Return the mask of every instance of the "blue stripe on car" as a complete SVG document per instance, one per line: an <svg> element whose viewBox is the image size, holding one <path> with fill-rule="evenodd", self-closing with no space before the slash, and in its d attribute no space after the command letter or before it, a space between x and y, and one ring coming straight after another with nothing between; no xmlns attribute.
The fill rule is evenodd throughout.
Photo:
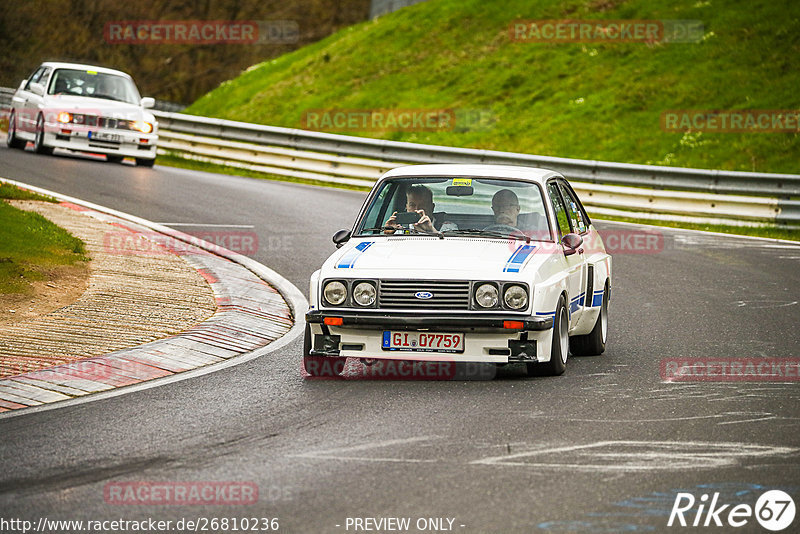
<svg viewBox="0 0 800 534"><path fill-rule="evenodd" d="M576 312L578 308L584 304L585 292L575 297L571 300L569 308L570 308L570 313Z"/></svg>
<svg viewBox="0 0 800 534"><path fill-rule="evenodd" d="M555 313L557 312L553 311L555 312L536 312L536 315L544 317L549 317L553 318L553 325L555 324ZM552 329L554 327L552 326L551 326Z"/></svg>
<svg viewBox="0 0 800 534"><path fill-rule="evenodd" d="M339 263L336 268L352 268L359 256L371 246L374 243L370 241L366 241L358 244L350 251L341 258Z"/></svg>
<svg viewBox="0 0 800 534"><path fill-rule="evenodd" d="M519 272L521 267L524 262L536 247L533 245L520 245L508 260L504 268L503 272Z"/></svg>

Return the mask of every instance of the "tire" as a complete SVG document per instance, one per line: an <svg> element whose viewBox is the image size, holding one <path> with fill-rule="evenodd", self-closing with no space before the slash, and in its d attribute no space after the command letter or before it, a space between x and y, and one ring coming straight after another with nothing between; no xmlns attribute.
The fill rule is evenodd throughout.
<svg viewBox="0 0 800 534"><path fill-rule="evenodd" d="M124 158L124 156L112 155L108 155L106 156L107 160L108 161L106 162L119 164L123 162Z"/></svg>
<svg viewBox="0 0 800 534"><path fill-rule="evenodd" d="M569 353L569 343L570 339L568 335L569 322L564 295L559 298L554 318L553 331L553 335L550 358L549 362L539 363L526 363L528 376L557 376L563 374L566 369L566 365Z"/></svg>
<svg viewBox="0 0 800 534"><path fill-rule="evenodd" d="M600 312L593 330L588 334L571 338L571 347L573 355L582 356L601 355L605 350L608 328L608 285L606 284L604 291Z"/></svg>
<svg viewBox="0 0 800 534"><path fill-rule="evenodd" d="M146 167L153 167L155 162L155 158L150 159L146 158L136 158L136 164L137 166Z"/></svg>
<svg viewBox="0 0 800 534"><path fill-rule="evenodd" d="M306 323L304 336L303 357L303 371L310 377L338 378L343 370L347 359L346 357L312 356L310 353L312 344L310 326Z"/></svg>
<svg viewBox="0 0 800 534"><path fill-rule="evenodd" d="M9 122L7 140L7 145L9 148L24 149L27 143L25 140L16 137L16 121L14 113L12 112L9 118Z"/></svg>
<svg viewBox="0 0 800 534"><path fill-rule="evenodd" d="M55 147L49 147L44 144L44 120L42 115L39 115L37 119L35 136L34 143L34 151L38 154L48 155L52 155Z"/></svg>

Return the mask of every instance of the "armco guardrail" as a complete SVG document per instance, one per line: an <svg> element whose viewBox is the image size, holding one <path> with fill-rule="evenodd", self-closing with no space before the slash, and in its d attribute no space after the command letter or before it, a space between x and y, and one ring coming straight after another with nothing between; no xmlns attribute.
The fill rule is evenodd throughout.
<svg viewBox="0 0 800 534"><path fill-rule="evenodd" d="M625 164L551 157L380 140L262 125L172 113L156 113L159 120L160 147L197 159L270 173L324 181L368 186L387 169L410 163L487 163L544 167L559 171L571 180L588 205L596 207L599 214L645 214L650 218L692 217L698 222L774 223L793 226L800 223L800 202L786 198L800 195L800 175L736 172Z"/></svg>
<svg viewBox="0 0 800 534"><path fill-rule="evenodd" d="M484 163L543 167L559 171L572 181L587 205L592 206L596 214L633 215L654 218L737 224L775 223L800 228L800 201L791 198L800 196L800 175L721 171L605 162L391 141L262 125L153 110L159 121L159 147L182 156L269 173L343 184L369 186L386 170L410 163ZM8 106L15 89L0 88L0 107Z"/></svg>
<svg viewBox="0 0 800 534"><path fill-rule="evenodd" d="M574 180L596 183L667 189L680 189L701 192L783 197L800 195L800 175L722 171L616 163L542 156L485 150L458 148L365 138L254 124L181 114L157 112L161 128L169 131L267 145L365 158L413 163L486 163L543 167L555 170Z"/></svg>
<svg viewBox="0 0 800 534"><path fill-rule="evenodd" d="M0 87L0 109L4 109L10 106L11 101L15 90L11 88Z"/></svg>

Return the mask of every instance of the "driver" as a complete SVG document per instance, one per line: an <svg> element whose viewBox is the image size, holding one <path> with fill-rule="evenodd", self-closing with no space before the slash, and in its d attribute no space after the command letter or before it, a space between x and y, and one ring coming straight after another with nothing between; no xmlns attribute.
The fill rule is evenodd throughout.
<svg viewBox="0 0 800 534"><path fill-rule="evenodd" d="M438 229L443 231L456 228L454 224L449 222L439 221L436 215L433 211L435 206L432 192L428 187L418 184L410 187L406 195L406 212L417 212L421 216L417 223L414 223L414 230L424 232L436 232ZM393 212L392 216L386 221L384 233L388 234L392 234L401 227L396 221L397 212Z"/></svg>
<svg viewBox="0 0 800 534"><path fill-rule="evenodd" d="M508 189L503 189L495 193L492 199L492 209L494 213L494 217L495 225L502 225L517 228L517 221L520 211L520 207L517 195L512 191Z"/></svg>
<svg viewBox="0 0 800 534"><path fill-rule="evenodd" d="M116 80L109 76L103 76L99 81L95 94L97 96L114 99L118 99L119 95L119 86Z"/></svg>

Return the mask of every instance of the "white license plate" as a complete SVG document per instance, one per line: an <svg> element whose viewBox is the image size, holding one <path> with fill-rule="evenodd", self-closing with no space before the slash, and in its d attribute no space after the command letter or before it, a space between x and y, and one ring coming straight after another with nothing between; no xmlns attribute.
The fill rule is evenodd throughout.
<svg viewBox="0 0 800 534"><path fill-rule="evenodd" d="M460 333L423 332L405 331L383 331L382 347L384 350L403 351L457 353L464 352L464 334Z"/></svg>
<svg viewBox="0 0 800 534"><path fill-rule="evenodd" d="M119 143L120 141L120 137L118 134L114 134L105 132L89 132L88 135L89 138L94 140L110 142Z"/></svg>

